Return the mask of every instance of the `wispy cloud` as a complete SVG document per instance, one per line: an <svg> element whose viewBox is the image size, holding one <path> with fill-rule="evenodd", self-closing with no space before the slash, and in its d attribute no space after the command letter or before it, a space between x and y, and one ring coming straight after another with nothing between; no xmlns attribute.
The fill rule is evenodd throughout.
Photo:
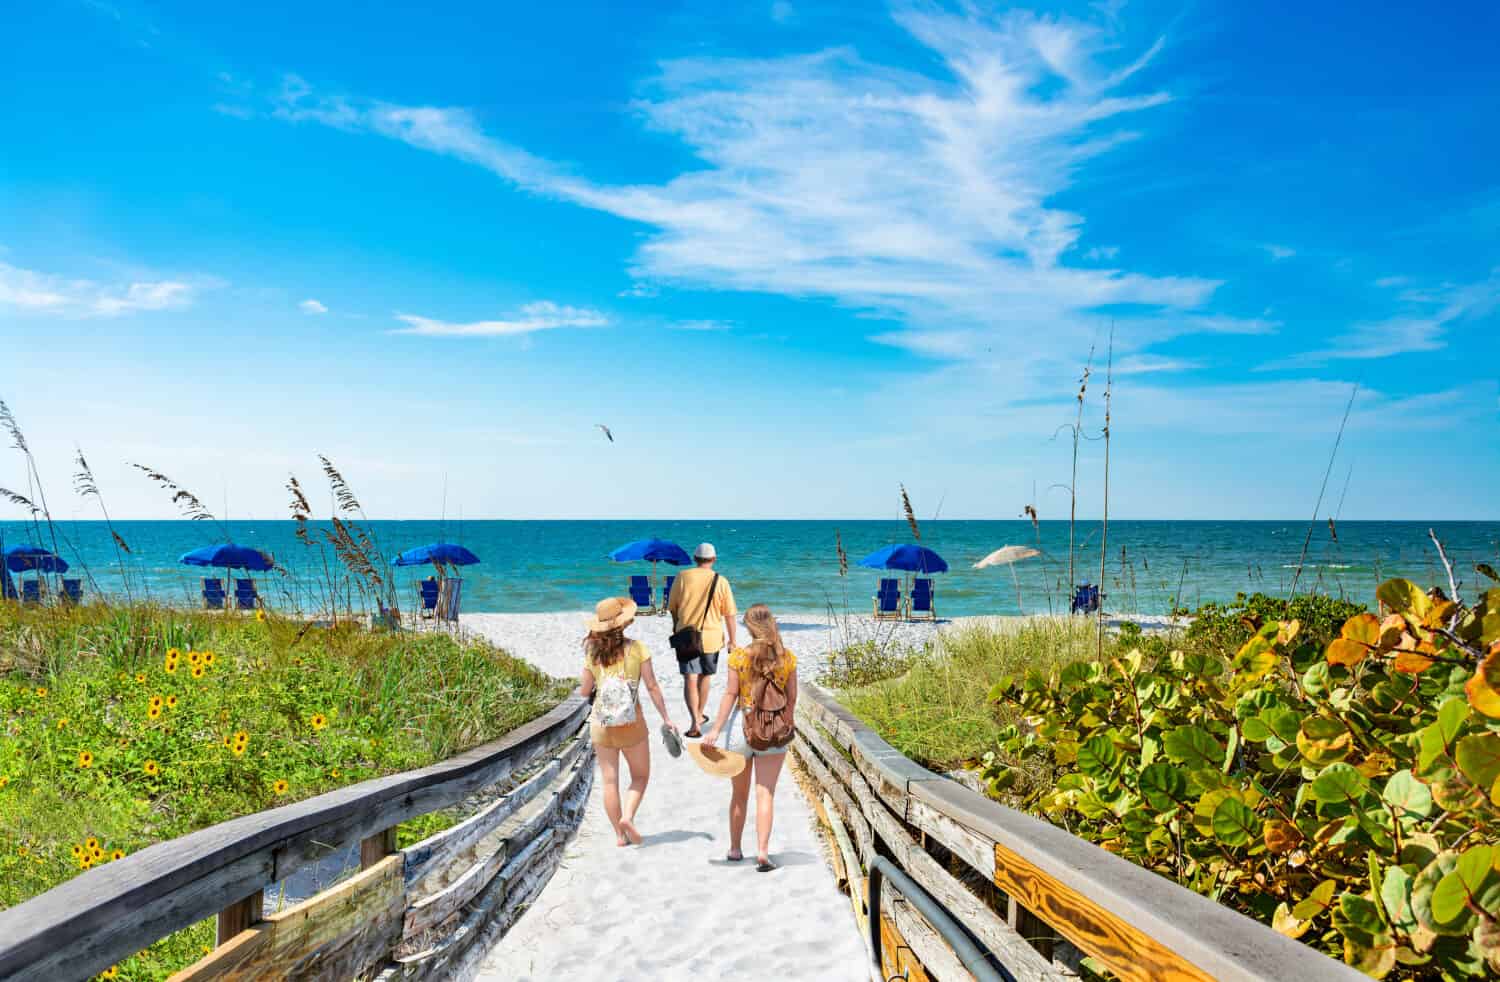
<svg viewBox="0 0 1500 982"><path fill-rule="evenodd" d="M1084 258L1093 261L1107 261L1115 259L1119 253L1119 246L1097 246L1089 248L1084 254Z"/></svg>
<svg viewBox="0 0 1500 982"><path fill-rule="evenodd" d="M675 330L703 332L724 332L732 330L733 324L727 321L707 319L692 320L669 322L668 327Z"/></svg>
<svg viewBox="0 0 1500 982"><path fill-rule="evenodd" d="M616 295L622 298L634 298L638 299L655 297L659 295L659 289L650 283L643 281L637 281L627 288L621 291Z"/></svg>
<svg viewBox="0 0 1500 982"><path fill-rule="evenodd" d="M795 7L787 0L775 0L770 7L770 15L773 21L779 24L787 24L794 20L796 16Z"/></svg>
<svg viewBox="0 0 1500 982"><path fill-rule="evenodd" d="M1112 370L1115 375L1123 376L1190 371L1202 367L1202 362L1147 354L1125 356L1114 363Z"/></svg>
<svg viewBox="0 0 1500 982"><path fill-rule="evenodd" d="M524 335L551 329L603 327L610 322L605 315L592 309L562 305L549 301L539 301L523 305L514 316L501 319L461 323L444 321L412 314L396 313L396 318L409 326L394 330L389 333L434 336L468 337Z"/></svg>
<svg viewBox="0 0 1500 982"><path fill-rule="evenodd" d="M1488 317L1500 309L1500 267L1496 267L1487 279L1464 285L1446 284L1436 288L1403 290L1398 298L1410 309L1390 318L1355 324L1347 331L1333 338L1328 346L1259 365L1259 370L1277 370L1343 359L1369 360L1402 354L1439 350L1446 347L1449 329L1456 324Z"/></svg>
<svg viewBox="0 0 1500 982"><path fill-rule="evenodd" d="M300 302L298 305L301 310L306 313L316 315L326 314L328 310L327 306L315 299L310 298Z"/></svg>
<svg viewBox="0 0 1500 982"><path fill-rule="evenodd" d="M1408 285L1411 281L1407 276L1396 275L1383 277L1375 280L1374 285L1379 288L1385 289L1398 288Z"/></svg>
<svg viewBox="0 0 1500 982"><path fill-rule="evenodd" d="M634 106L650 128L679 137L703 163L662 184L605 185L588 180L487 133L474 113L461 108L411 106L326 94L296 76L286 78L271 111L283 119L377 134L480 166L524 189L638 222L652 230L634 257L632 273L651 283L821 298L900 322L880 340L944 357L975 358L1022 341L1029 358L1072 357L1106 322L1101 306L1128 305L1144 314L1119 317L1122 350L1193 329L1218 282L1193 275L1171 276L1070 265L1086 219L1051 203L1084 163L1137 136L1126 122L1170 101L1167 92L1140 89L1135 76L1161 51L1161 42L1123 61L1112 26L1015 11L995 15L899 5L894 19L941 64L932 76L869 62L848 47L771 59L700 57L664 62Z"/></svg>
<svg viewBox="0 0 1500 982"><path fill-rule="evenodd" d="M1259 247L1270 257L1273 262L1280 262L1294 257L1297 253L1297 249L1283 245L1267 243Z"/></svg>
<svg viewBox="0 0 1500 982"><path fill-rule="evenodd" d="M198 288L196 284L178 280L145 280L104 285L93 280L68 278L0 263L0 306L8 306L32 313L62 316L114 316L137 312L179 309L191 304Z"/></svg>

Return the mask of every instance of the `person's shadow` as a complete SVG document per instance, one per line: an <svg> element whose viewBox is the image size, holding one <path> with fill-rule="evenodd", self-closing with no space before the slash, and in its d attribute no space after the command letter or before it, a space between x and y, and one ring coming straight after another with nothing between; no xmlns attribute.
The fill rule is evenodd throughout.
<svg viewBox="0 0 1500 982"><path fill-rule="evenodd" d="M712 840L713 836L709 832L686 830L671 830L647 834L642 837L642 847L680 842L699 838Z"/></svg>

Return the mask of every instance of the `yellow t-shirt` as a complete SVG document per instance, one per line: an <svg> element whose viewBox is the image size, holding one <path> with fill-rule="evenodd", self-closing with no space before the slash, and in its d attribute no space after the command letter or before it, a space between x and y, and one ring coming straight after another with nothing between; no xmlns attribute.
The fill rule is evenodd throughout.
<svg viewBox="0 0 1500 982"><path fill-rule="evenodd" d="M740 680L739 691L739 699L743 708L748 710L751 706L753 683L751 668L750 653L744 648L735 648L730 654L728 661L728 668L739 673ZM773 671L774 680L784 688L797 663L796 657L790 649L784 649L784 657Z"/></svg>
<svg viewBox="0 0 1500 982"><path fill-rule="evenodd" d="M712 603L705 619L704 610L715 574L711 568L693 567L676 576L667 605L673 619L673 633L687 627L698 627L702 618L702 646L706 653L717 653L723 649L725 641L725 620L734 618L737 612L731 587L727 578L719 576Z"/></svg>
<svg viewBox="0 0 1500 982"><path fill-rule="evenodd" d="M633 683L638 682L641 676L641 665L652 657L645 643L632 639L627 644L623 657L610 666L602 667L596 663L591 655L586 655L585 668L594 678L596 686L606 677L613 676L622 676L627 681Z"/></svg>

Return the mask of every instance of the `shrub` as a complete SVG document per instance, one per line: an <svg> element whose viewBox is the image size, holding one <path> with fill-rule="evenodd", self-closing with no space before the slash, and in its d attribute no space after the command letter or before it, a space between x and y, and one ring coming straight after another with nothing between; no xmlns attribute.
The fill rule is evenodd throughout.
<svg viewBox="0 0 1500 982"><path fill-rule="evenodd" d="M996 684L991 698L1024 714L998 741L1004 756L1040 762L1057 777L1025 797L1027 805L1087 840L1265 922L1376 977L1447 978L1500 973L1500 589L1491 589L1472 609L1394 579L1376 592L1387 616L1357 612L1329 639L1293 620L1268 619L1229 657L1196 649L1149 656L1136 648L1102 663L1080 662ZM996 793L1013 786L1023 775L997 757L985 775Z"/></svg>

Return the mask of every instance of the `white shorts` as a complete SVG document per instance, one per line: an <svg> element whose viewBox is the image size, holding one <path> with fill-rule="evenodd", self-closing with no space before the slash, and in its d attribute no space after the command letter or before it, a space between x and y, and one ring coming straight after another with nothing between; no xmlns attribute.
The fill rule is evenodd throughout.
<svg viewBox="0 0 1500 982"><path fill-rule="evenodd" d="M761 756L773 756L786 754L788 748L784 746L762 750L753 749L746 742L743 731L743 716L740 705L736 704L724 729L724 738L720 745L724 750L738 753L750 758Z"/></svg>

